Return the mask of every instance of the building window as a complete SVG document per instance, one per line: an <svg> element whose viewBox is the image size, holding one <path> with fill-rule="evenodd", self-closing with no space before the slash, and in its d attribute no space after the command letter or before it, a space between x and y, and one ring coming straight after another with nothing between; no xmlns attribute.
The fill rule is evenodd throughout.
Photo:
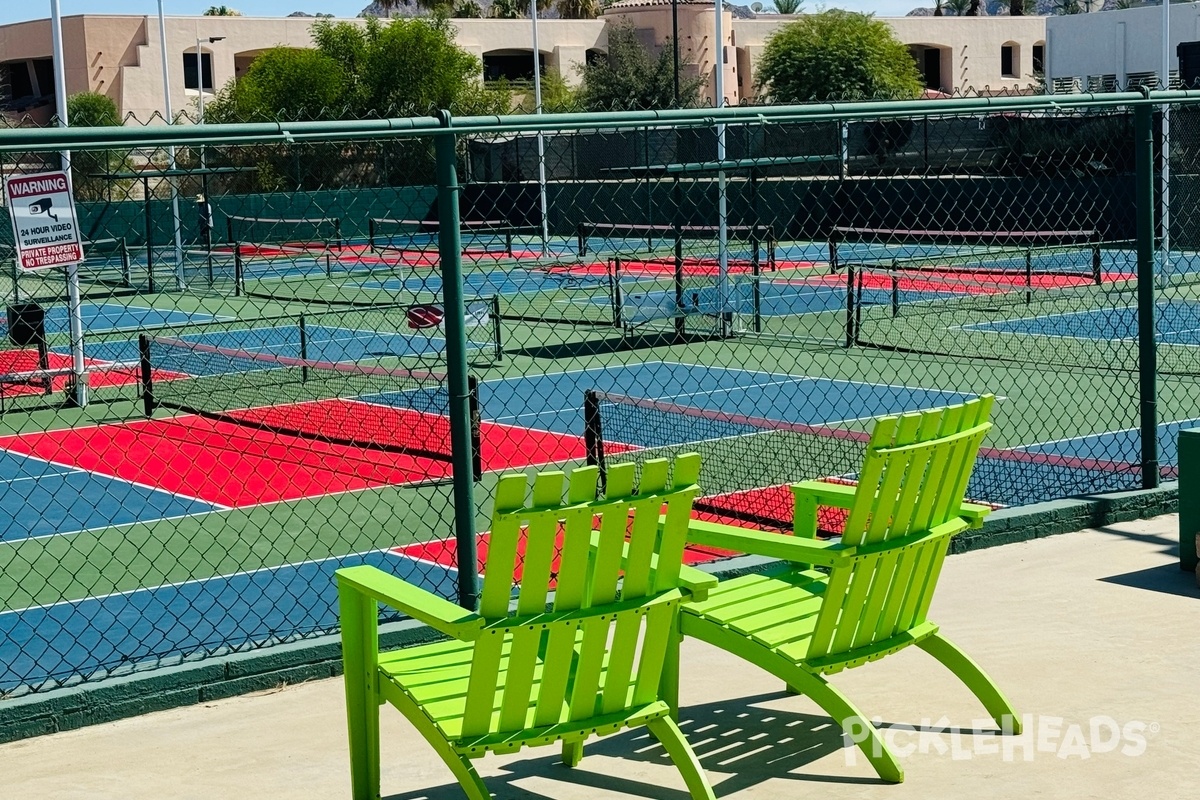
<svg viewBox="0 0 1200 800"><path fill-rule="evenodd" d="M184 84L186 89L201 90L201 78L203 82L203 91L212 92L214 87L212 72L211 53L200 53L200 69L197 68L197 55L194 51L183 53L183 62Z"/></svg>
<svg viewBox="0 0 1200 800"><path fill-rule="evenodd" d="M533 51L514 51L510 50L485 53L483 57L483 72L485 82L505 81L509 82L524 83L533 81ZM538 60L541 74L545 76L547 70L546 55L539 53Z"/></svg>
<svg viewBox="0 0 1200 800"><path fill-rule="evenodd" d="M1004 78L1014 78L1019 77L1017 73L1018 59L1017 48L1013 43L1003 44L1001 50L1001 73Z"/></svg>
<svg viewBox="0 0 1200 800"><path fill-rule="evenodd" d="M1032 67L1035 74L1044 74L1045 45L1041 44L1034 44L1032 50Z"/></svg>

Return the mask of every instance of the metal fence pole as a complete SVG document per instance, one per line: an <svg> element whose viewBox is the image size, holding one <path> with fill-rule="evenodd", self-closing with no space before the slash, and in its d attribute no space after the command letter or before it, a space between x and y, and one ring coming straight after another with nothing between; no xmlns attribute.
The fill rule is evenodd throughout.
<svg viewBox="0 0 1200 800"><path fill-rule="evenodd" d="M458 580L458 601L465 609L475 609L478 596L478 567L475 528L473 426L469 379L460 229L459 190L456 169L456 137L450 130L435 137L439 225L439 254L442 276L447 364L450 398L449 413L453 469L453 487ZM450 111L441 111L440 117L444 127L449 128L451 120Z"/></svg>
<svg viewBox="0 0 1200 800"><path fill-rule="evenodd" d="M1159 480L1156 395L1157 359L1155 328L1155 198L1153 106L1140 104L1134 110L1136 171L1135 194L1137 209L1138 326L1139 350L1142 486L1146 489L1155 488Z"/></svg>

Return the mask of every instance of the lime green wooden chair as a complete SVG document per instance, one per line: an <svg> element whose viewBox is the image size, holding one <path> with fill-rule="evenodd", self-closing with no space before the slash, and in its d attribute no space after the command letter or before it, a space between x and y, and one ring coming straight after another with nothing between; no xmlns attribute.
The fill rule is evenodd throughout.
<svg viewBox="0 0 1200 800"><path fill-rule="evenodd" d="M491 797L470 759L561 741L566 764L578 764L584 739L644 725L661 742L680 771L693 798L715 798L698 761L674 720L666 697L677 662L679 605L692 594L702 598L717 580L681 564L699 467L699 455L680 455L672 468L665 459L644 462L636 494L634 463L609 468L604 500L597 500L597 468L541 473L532 481L532 500L525 499L530 480L523 474L504 475L499 481L478 613L471 612L369 565L338 570L353 790L355 798L379 798L379 706L386 701L395 706L437 750L471 800ZM452 637L446 641L383 653L378 651L378 603L398 609ZM514 572L523 544L523 571L514 602ZM551 604L547 606L555 572L558 579Z"/></svg>
<svg viewBox="0 0 1200 800"><path fill-rule="evenodd" d="M876 728L855 705L823 677L917 645L949 668L981 701L1003 731L1020 733L1020 721L1011 704L980 667L946 638L926 616L952 536L982 521L984 508L962 502L981 440L990 427L991 395L958 405L877 420L856 487L814 481L795 484L795 531L791 536L693 521L689 529L690 542L782 559L785 566L769 574L750 575L722 581L704 602L684 606L682 633L708 642L748 660L782 679L792 691L808 695L837 721L885 781L903 781L903 770ZM815 541L817 510L821 505L849 510L841 541Z"/></svg>

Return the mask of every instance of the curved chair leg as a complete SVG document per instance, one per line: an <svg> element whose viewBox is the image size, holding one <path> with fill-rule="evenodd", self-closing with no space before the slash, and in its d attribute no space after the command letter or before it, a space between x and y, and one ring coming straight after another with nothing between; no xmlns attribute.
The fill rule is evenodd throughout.
<svg viewBox="0 0 1200 800"><path fill-rule="evenodd" d="M682 775L693 800L715 800L715 794L704 773L698 759L677 724L669 715L647 722L647 728L664 747L668 755Z"/></svg>
<svg viewBox="0 0 1200 800"><path fill-rule="evenodd" d="M583 756L583 740L568 742L563 741L562 750L562 759L565 765L572 768L579 764Z"/></svg>
<svg viewBox="0 0 1200 800"><path fill-rule="evenodd" d="M889 749L879 731L847 697L820 676L789 664L783 677L789 688L794 688L814 701L841 726L845 734L852 738L883 781L899 783L904 781L903 770L895 756Z"/></svg>
<svg viewBox="0 0 1200 800"><path fill-rule="evenodd" d="M469 759L457 752L420 709L414 706L409 708L396 704L397 708L429 743L450 769L469 800L491 800L491 795Z"/></svg>
<svg viewBox="0 0 1200 800"><path fill-rule="evenodd" d="M1020 734L1022 729L1021 719L1008 699L983 669L959 648L939 633L917 642L920 647L940 662L964 683L980 701L1002 731L1006 733Z"/></svg>

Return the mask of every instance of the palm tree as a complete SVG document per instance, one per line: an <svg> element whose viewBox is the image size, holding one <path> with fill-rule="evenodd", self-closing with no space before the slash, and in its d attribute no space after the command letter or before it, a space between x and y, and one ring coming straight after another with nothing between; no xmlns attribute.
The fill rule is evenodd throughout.
<svg viewBox="0 0 1200 800"><path fill-rule="evenodd" d="M982 0L970 0L969 6L966 12L965 16L975 17L980 15Z"/></svg>
<svg viewBox="0 0 1200 800"><path fill-rule="evenodd" d="M214 16L231 17L242 16L241 12L235 9L230 8L224 5L219 6L210 6L207 10L203 12L203 16Z"/></svg>
<svg viewBox="0 0 1200 800"><path fill-rule="evenodd" d="M1026 0L1010 0L1009 7L1009 12L1010 16L1023 16L1025 13Z"/></svg>
<svg viewBox="0 0 1200 800"><path fill-rule="evenodd" d="M566 19L595 19L600 15L604 5L602 0L555 0L554 6L561 18Z"/></svg>
<svg viewBox="0 0 1200 800"><path fill-rule="evenodd" d="M774 0L773 4L776 10L779 14L788 15L796 14L800 13L803 4L803 0Z"/></svg>
<svg viewBox="0 0 1200 800"><path fill-rule="evenodd" d="M390 16L390 12L403 6L406 7L412 5L414 0L375 0L375 5L385 12L385 16ZM417 7L427 11L432 11L436 9L443 9L450 13L451 0L415 0L415 4Z"/></svg>

